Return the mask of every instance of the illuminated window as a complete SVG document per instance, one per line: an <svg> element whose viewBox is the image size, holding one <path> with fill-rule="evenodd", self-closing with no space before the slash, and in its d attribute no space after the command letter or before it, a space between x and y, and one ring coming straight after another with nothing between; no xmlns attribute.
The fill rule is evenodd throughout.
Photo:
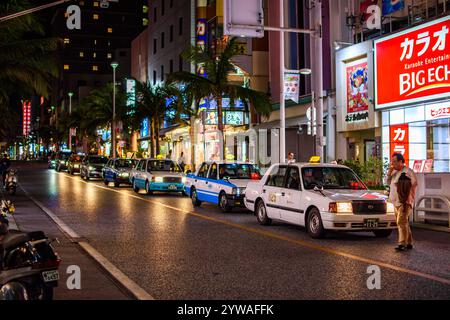
<svg viewBox="0 0 450 320"><path fill-rule="evenodd" d="M97 14L93 14L93 18L94 20L98 20L99 19L99 15Z"/></svg>
<svg viewBox="0 0 450 320"><path fill-rule="evenodd" d="M94 59L95 57L96 59L97 55L94 51L93 56Z"/></svg>
<svg viewBox="0 0 450 320"><path fill-rule="evenodd" d="M143 23L142 21L143 26L148 26L149 22L150 21L146 18L143 18Z"/></svg>
<svg viewBox="0 0 450 320"><path fill-rule="evenodd" d="M108 33L112 33L113 31L113 30L110 26L107 30Z"/></svg>
<svg viewBox="0 0 450 320"><path fill-rule="evenodd" d="M94 45L97 45L97 40L95 39L94 41Z"/></svg>
<svg viewBox="0 0 450 320"><path fill-rule="evenodd" d="M93 71L98 71L98 66L97 65L93 65L92 68Z"/></svg>
<svg viewBox="0 0 450 320"><path fill-rule="evenodd" d="M79 0L79 5L82 6L84 6L85 2L86 1L82 0L80 2Z"/></svg>
<svg viewBox="0 0 450 320"><path fill-rule="evenodd" d="M79 55L80 57L84 57L84 52L80 52Z"/></svg>
<svg viewBox="0 0 450 320"><path fill-rule="evenodd" d="M107 56L108 59L112 59L112 54L110 53L108 53Z"/></svg>
<svg viewBox="0 0 450 320"><path fill-rule="evenodd" d="M94 7L99 7L99 2L98 1L94 1L93 4Z"/></svg>
<svg viewBox="0 0 450 320"><path fill-rule="evenodd" d="M70 39L69 38L65 38L64 40L64 44L69 44L70 43Z"/></svg>
<svg viewBox="0 0 450 320"><path fill-rule="evenodd" d="M69 13L67 12L65 12L64 15L65 18L68 18L69 17Z"/></svg>
<svg viewBox="0 0 450 320"><path fill-rule="evenodd" d="M149 10L148 6L144 5L143 8L143 13L148 13L149 11Z"/></svg>
<svg viewBox="0 0 450 320"><path fill-rule="evenodd" d="M67 64L64 65L64 70L69 70L70 68L71 67Z"/></svg>

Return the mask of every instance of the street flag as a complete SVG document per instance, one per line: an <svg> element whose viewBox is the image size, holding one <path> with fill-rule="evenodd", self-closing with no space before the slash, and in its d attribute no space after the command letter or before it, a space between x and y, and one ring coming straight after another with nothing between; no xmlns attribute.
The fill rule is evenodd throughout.
<svg viewBox="0 0 450 320"><path fill-rule="evenodd" d="M404 0L383 0L382 4L383 4L382 8L382 12L383 16L385 16L393 13L400 10L404 9Z"/></svg>
<svg viewBox="0 0 450 320"><path fill-rule="evenodd" d="M290 73L285 73L284 84L284 89L285 99L288 100L290 99L297 103L299 102L299 92L300 90L299 85L300 75L299 73L295 73L289 72Z"/></svg>

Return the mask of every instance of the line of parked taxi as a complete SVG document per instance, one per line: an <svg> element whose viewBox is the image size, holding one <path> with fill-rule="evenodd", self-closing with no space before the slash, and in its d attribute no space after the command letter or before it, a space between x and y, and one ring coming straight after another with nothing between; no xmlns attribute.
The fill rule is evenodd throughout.
<svg viewBox="0 0 450 320"><path fill-rule="evenodd" d="M371 231L378 237L388 237L396 227L394 208L385 195L376 191L370 191L359 177L350 168L335 164L322 164L317 162L288 164L274 164L262 175L258 166L245 162L232 162L212 161L202 163L195 172L184 172L177 162L169 159L109 159L103 156L89 155L84 156L59 152L49 163L49 167L59 171L65 170L70 174L79 173L84 180L97 179L103 180L106 186L113 182L115 187L129 184L136 193L143 191L150 195L156 192L177 193L190 197L194 208L206 203L216 204L223 212L230 212L234 208L246 208L254 213L258 222L262 225L270 225L274 220L305 227L310 236L314 238L323 238L328 231Z"/></svg>

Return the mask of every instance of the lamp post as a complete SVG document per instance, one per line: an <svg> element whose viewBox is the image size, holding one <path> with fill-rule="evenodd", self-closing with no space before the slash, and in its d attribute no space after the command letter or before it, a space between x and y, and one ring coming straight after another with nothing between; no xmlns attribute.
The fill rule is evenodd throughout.
<svg viewBox="0 0 450 320"><path fill-rule="evenodd" d="M72 102L73 92L69 92L68 94L69 98L69 115L71 115L72 109ZM68 140L69 145L69 149L72 150L72 131L70 127L69 129L69 142Z"/></svg>
<svg viewBox="0 0 450 320"><path fill-rule="evenodd" d="M111 128L111 136L112 142L111 153L110 157L115 158L116 156L116 147L115 122L115 118L116 90L115 91L116 85L116 70L119 65L119 63L117 62L113 62L112 61L111 66L113 69L113 116Z"/></svg>

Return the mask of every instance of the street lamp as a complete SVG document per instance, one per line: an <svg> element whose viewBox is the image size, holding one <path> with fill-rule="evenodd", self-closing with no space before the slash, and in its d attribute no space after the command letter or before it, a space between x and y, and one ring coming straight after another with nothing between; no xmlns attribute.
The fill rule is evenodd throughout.
<svg viewBox="0 0 450 320"><path fill-rule="evenodd" d="M69 92L68 94L69 98L69 115L71 115L72 109L72 102L73 92ZM69 142L68 140L69 145L69 149L72 150L72 131L70 127L69 129Z"/></svg>
<svg viewBox="0 0 450 320"><path fill-rule="evenodd" d="M117 62L113 62L112 61L111 66L113 69L113 116L111 128L112 148L112 153L111 157L114 158L116 157L116 145L115 126L115 114L116 94L116 89L115 91L116 83L116 70L119 65L119 63Z"/></svg>

